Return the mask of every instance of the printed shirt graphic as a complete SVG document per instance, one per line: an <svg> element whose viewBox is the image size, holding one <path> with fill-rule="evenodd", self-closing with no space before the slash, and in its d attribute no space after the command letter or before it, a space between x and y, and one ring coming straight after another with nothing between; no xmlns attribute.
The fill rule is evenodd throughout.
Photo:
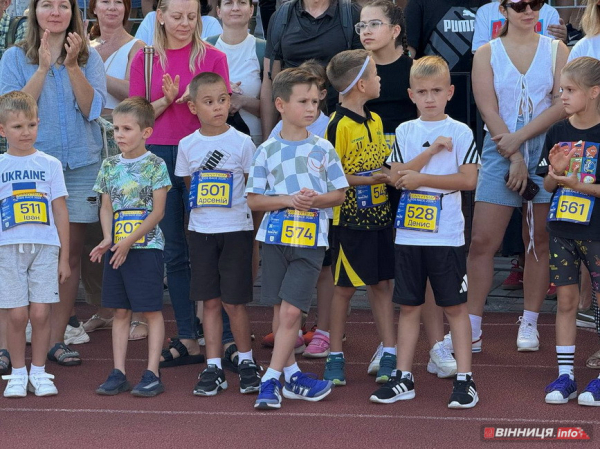
<svg viewBox="0 0 600 449"><path fill-rule="evenodd" d="M47 211L50 225L33 223L19 225L5 230L0 226L0 245L4 245L24 243L60 246L60 242L54 221L51 202L55 199L67 195L62 166L59 160L41 151L37 151L33 154L28 156L20 157L4 154L0 155L0 202L13 195L32 193L43 193L48 203Z"/></svg>
<svg viewBox="0 0 600 449"><path fill-rule="evenodd" d="M153 208L153 191L165 187L170 188L171 184L165 161L150 152L148 152L138 158L134 159L125 159L118 155L107 158L103 163L94 186L93 190L102 194L109 194L114 212L126 209L145 209L151 212ZM143 249L164 249L164 237L159 225L149 232L146 237L147 244Z"/></svg>
<svg viewBox="0 0 600 449"><path fill-rule="evenodd" d="M381 118L376 114L369 111L365 108L366 118L338 105L336 112L332 116L327 131L327 139L334 145L346 174L355 174L368 171L381 169L390 151L385 142ZM392 226L392 216L389 200L377 206L362 209L358 209L356 187L352 185L346 192L346 199L342 205L334 208L334 224L360 230L378 230Z"/></svg>
<svg viewBox="0 0 600 449"><path fill-rule="evenodd" d="M300 141L287 141L276 136L265 141L257 150L253 159L245 192L270 196L281 195L292 195L304 188L312 189L321 194L348 187L347 181L338 156L332 145L327 141L311 133L307 139ZM328 221L325 210L321 209L319 216L319 233L317 247L328 247ZM266 212L255 239L264 243L270 212Z"/></svg>

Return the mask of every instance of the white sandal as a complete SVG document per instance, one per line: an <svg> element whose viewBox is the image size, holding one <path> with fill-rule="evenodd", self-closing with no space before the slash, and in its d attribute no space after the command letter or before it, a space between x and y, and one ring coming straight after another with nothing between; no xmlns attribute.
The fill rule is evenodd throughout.
<svg viewBox="0 0 600 449"><path fill-rule="evenodd" d="M132 321L131 320L130 327L129 336L128 340L130 341L134 341L146 339L148 335L148 330L147 332L148 325L147 323L142 321L136 320ZM142 336L134 337L133 334L138 326L146 326L146 334Z"/></svg>
<svg viewBox="0 0 600 449"><path fill-rule="evenodd" d="M97 330L101 330L112 329L113 317L107 319L103 318L97 314L94 314L91 318L86 321L83 325L85 332L89 333L93 332Z"/></svg>

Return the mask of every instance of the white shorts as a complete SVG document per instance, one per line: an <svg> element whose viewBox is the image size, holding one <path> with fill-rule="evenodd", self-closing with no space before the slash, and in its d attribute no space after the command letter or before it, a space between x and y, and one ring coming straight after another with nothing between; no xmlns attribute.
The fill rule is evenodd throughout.
<svg viewBox="0 0 600 449"><path fill-rule="evenodd" d="M59 303L58 276L58 265L59 247L54 245L28 244L13 244L0 246L0 284L2 288L0 292L0 309L9 309L27 306L31 303Z"/></svg>

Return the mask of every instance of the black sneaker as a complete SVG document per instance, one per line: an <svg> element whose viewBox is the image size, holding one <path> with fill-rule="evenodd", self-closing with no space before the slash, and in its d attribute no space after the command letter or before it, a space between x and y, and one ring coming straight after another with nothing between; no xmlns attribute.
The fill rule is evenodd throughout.
<svg viewBox="0 0 600 449"><path fill-rule="evenodd" d="M370 396L370 402L389 404L401 400L409 400L415 398L414 381L411 375L411 378L405 377L400 377L402 372L398 371L397 373L392 375L387 382Z"/></svg>
<svg viewBox="0 0 600 449"><path fill-rule="evenodd" d="M244 394L258 392L260 387L261 379L259 373L261 369L255 362L248 360L244 360L238 367L240 382L240 392Z"/></svg>
<svg viewBox="0 0 600 449"><path fill-rule="evenodd" d="M228 387L224 371L211 363L200 375L199 380L194 389L193 394L199 396L215 396L219 391L224 390Z"/></svg>
<svg viewBox="0 0 600 449"><path fill-rule="evenodd" d="M158 395L164 392L165 390L164 386L161 381L160 377L157 377L152 371L146 370L143 374L140 382L131 390L131 395L139 397L153 397Z"/></svg>
<svg viewBox="0 0 600 449"><path fill-rule="evenodd" d="M472 379L468 374L465 381L454 380L453 390L448 403L448 408L472 408L478 403L478 396L475 384Z"/></svg>

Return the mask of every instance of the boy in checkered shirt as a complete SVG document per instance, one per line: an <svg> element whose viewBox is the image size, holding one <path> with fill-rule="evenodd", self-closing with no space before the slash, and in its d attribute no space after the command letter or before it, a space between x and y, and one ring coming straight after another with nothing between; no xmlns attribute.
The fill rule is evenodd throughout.
<svg viewBox="0 0 600 449"><path fill-rule="evenodd" d="M330 393L333 385L330 381L317 380L302 373L294 359L294 347L300 328L302 312L308 312L328 242L328 220L324 209L339 205L343 202L348 184L339 159L332 145L327 141L308 132L306 128L319 112L318 78L301 69L295 68L281 71L273 81L273 95L276 107L282 116L283 126L280 133L264 142L255 152L246 189L248 205L253 211L266 211L256 238L262 243L262 302L274 305L273 330L275 341L270 365L262 378L259 395L255 403L256 409L277 409L281 407L281 373L286 377L282 395L289 399L301 399L318 402Z"/></svg>

